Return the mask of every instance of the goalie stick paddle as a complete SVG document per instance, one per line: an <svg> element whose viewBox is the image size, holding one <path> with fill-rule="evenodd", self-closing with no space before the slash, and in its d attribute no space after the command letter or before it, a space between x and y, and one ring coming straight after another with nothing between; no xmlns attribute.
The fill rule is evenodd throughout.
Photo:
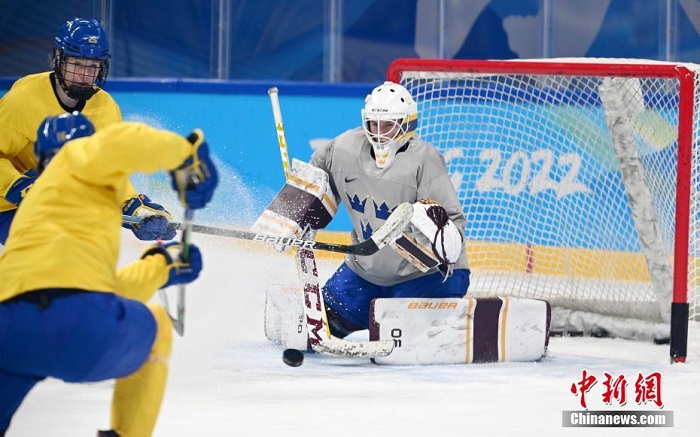
<svg viewBox="0 0 700 437"><path fill-rule="evenodd" d="M369 239L359 243L350 245L322 242L258 233L250 231L219 228L210 226L191 224L191 232L228 237L274 244L283 244L292 247L325 251L363 256L372 255L395 239L399 237L412 218L413 210L409 202L398 205L385 223ZM140 223L144 218L129 216L122 216L123 223ZM183 229L184 223L172 222L168 226L176 230Z"/></svg>
<svg viewBox="0 0 700 437"><path fill-rule="evenodd" d="M352 342L332 337L329 332L323 299L320 291L317 268L314 252L308 248L301 247L295 250L294 256L299 276L303 286L304 302L304 315L307 321L308 341L312 348L318 353L336 356L348 357L369 358L387 356L393 349L393 342ZM373 238L359 244L363 244L373 241L374 248L370 245L365 255L370 255L391 242L402 232L412 217L412 207L399 205L394 212L395 216L392 223L392 215L382 227L374 233ZM280 153L286 180L290 175L289 158L281 112L278 89L274 86L268 90L276 129ZM323 331L323 338L318 334Z"/></svg>

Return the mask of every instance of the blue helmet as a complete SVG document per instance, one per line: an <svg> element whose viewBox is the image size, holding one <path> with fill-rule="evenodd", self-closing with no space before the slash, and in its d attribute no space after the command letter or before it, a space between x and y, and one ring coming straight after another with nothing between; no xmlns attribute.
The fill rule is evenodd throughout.
<svg viewBox="0 0 700 437"><path fill-rule="evenodd" d="M72 113L66 113L55 116L48 116L40 125L37 134L37 139L34 144L34 153L38 162L38 170L40 174L43 171L54 156L66 142L78 138L90 136L95 132L94 126L87 117L76 111Z"/></svg>
<svg viewBox="0 0 700 437"><path fill-rule="evenodd" d="M97 20L75 17L65 22L54 39L55 44L53 60L54 64L54 71L62 88L69 97L78 100L87 100L103 86L108 72L110 55L109 46L106 33ZM99 67L92 83L84 84L74 83L70 80L66 83L67 58L74 58L99 61Z"/></svg>

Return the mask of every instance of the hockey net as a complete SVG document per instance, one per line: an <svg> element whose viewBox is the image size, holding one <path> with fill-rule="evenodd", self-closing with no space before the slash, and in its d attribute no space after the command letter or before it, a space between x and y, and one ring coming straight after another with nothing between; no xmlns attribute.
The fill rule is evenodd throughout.
<svg viewBox="0 0 700 437"><path fill-rule="evenodd" d="M466 235L472 278L469 295L505 295L549 300L554 307L552 329L638 338L671 339L672 356L684 356L688 319L700 318L700 271L698 237L700 164L691 151L697 146L699 97L697 72L700 66L636 60L567 59L500 61L430 60L404 59L393 62L387 79L403 84L417 100L419 116L418 135L441 150L467 217ZM671 335L671 318L679 322Z"/></svg>

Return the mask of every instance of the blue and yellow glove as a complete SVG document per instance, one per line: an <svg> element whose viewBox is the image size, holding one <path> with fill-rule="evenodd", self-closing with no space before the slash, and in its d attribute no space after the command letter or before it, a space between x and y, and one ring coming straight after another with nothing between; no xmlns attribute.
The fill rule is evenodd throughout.
<svg viewBox="0 0 700 437"><path fill-rule="evenodd" d="M192 155L188 158L176 169L170 172L172 180L172 187L178 193L180 201L184 208L188 208L194 210L204 208L211 199L214 191L218 183L218 173L215 166L209 155L209 148L204 138L204 134L200 129L196 129L187 138L193 146Z"/></svg>
<svg viewBox="0 0 700 437"><path fill-rule="evenodd" d="M36 180L38 176L37 170L31 169L21 175L16 179L13 182L8 189L5 195L5 199L16 206L18 206L24 198L29 190Z"/></svg>
<svg viewBox="0 0 700 437"><path fill-rule="evenodd" d="M171 214L160 205L151 201L144 193L131 198L125 202L122 208L122 214L142 218L141 223L123 223L122 227L132 230L136 237L141 240L170 240L174 238L176 234L175 226L170 225L172 218Z"/></svg>
<svg viewBox="0 0 700 437"><path fill-rule="evenodd" d="M202 268L202 259L200 250L193 244L189 244L189 257L186 262L181 258L181 254L183 246L181 242L170 242L154 246L145 251L141 257L141 259L157 254L162 254L166 259L169 269L169 274L167 282L161 288L179 284L187 284L198 278Z"/></svg>

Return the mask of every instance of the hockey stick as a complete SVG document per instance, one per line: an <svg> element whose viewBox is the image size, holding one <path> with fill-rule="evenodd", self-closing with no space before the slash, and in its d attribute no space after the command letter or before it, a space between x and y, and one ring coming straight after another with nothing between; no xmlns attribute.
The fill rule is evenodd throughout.
<svg viewBox="0 0 700 437"><path fill-rule="evenodd" d="M279 101L279 93L277 87L272 87L268 89L268 94L270 98L277 135L280 153L284 171L285 179L289 179L290 168L288 151L285 133L282 120L281 109Z"/></svg>
<svg viewBox="0 0 700 437"><path fill-rule="evenodd" d="M308 334L308 342L314 351L323 354L345 357L370 358L388 356L392 351L395 344L391 341L354 342L336 338L331 335L328 326L327 318L318 278L318 272L314 252L308 248L299 248L294 255L300 279L303 283L304 311ZM284 131L277 87L272 87L267 91L270 97L280 152L286 180L290 174L288 149ZM391 216L378 232L386 227L383 237L374 241L378 249L388 244L400 234L412 217L413 210L411 205L406 204L410 212L401 204L395 211L396 216L394 222L388 226Z"/></svg>
<svg viewBox="0 0 700 437"><path fill-rule="evenodd" d="M412 208L410 204L405 203L398 206L382 227L375 231L371 238L357 244L347 245L314 241L289 237L283 237L243 230L226 229L190 223L192 232L275 244L281 244L301 249L320 250L338 253L352 254L362 256L372 255L395 239L399 237L402 231L409 222L412 216ZM144 218L124 215L122 219L123 223L133 224L142 222ZM178 230L185 228L185 223L171 222L168 228Z"/></svg>
<svg viewBox="0 0 700 437"><path fill-rule="evenodd" d="M163 302L174 329L179 336L184 336L185 316L185 285L181 283L178 287L176 310L176 318L170 313L168 299L164 289L159 290L161 298ZM192 229L193 210L186 208L183 223L181 224L183 229L181 242L183 247L180 256L181 261L187 262L189 258L190 246L190 241ZM135 221L128 221L132 223Z"/></svg>

